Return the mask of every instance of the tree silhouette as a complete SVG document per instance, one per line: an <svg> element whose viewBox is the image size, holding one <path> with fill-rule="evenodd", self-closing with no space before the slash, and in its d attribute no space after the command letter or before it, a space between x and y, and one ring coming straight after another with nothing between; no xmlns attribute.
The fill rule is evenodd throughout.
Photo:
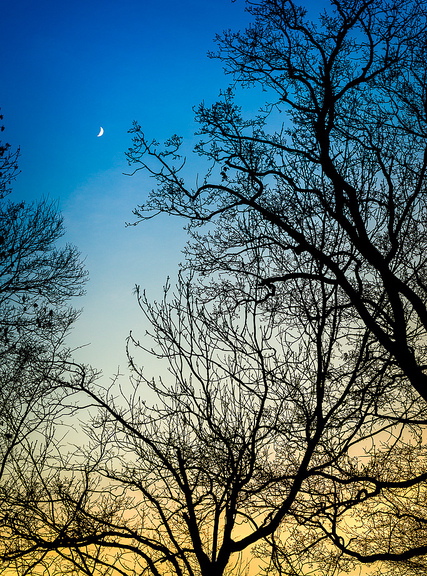
<svg viewBox="0 0 427 576"><path fill-rule="evenodd" d="M70 299L82 294L86 275L77 250L72 246L56 247L63 233L62 220L55 207L44 202L28 205L23 202L13 202L6 198L11 191L11 185L18 171L17 162L20 150L13 152L9 144L0 144L0 181L0 423L0 526L6 526L30 496L33 473L42 467L47 454L52 452L55 433L55 423L70 414L71 406L62 402L68 394L61 381L81 377L63 341L78 314L69 304ZM1 549L8 546L3 528Z"/></svg>
<svg viewBox="0 0 427 576"><path fill-rule="evenodd" d="M84 392L99 409L86 429L89 440L82 452L69 458L67 465L51 463L48 479L43 473L33 485L33 497L13 520L14 534L3 560L36 574L70 570L84 574L136 575L141 573L215 576L243 573L252 547L282 530L323 525L330 531L323 541L342 542L330 520L335 509L344 510L375 497L386 488L384 480L362 463L356 464L350 454L366 450L365 460L372 460L367 445L388 436L387 455L394 458L407 444L400 432L419 429L413 422L426 420L425 406L418 403L410 385L405 390L399 375L383 368L393 362L384 355L378 357L371 337L347 334L346 309L337 305L338 287L325 284L321 295L302 289L297 298L301 308L293 326L284 328L277 309L265 310L261 287L255 294L250 286L240 286L240 302L223 290L209 305L199 299L197 287L182 279L174 296L167 286L164 300L153 304L138 290L138 301L151 326L152 347L146 347L131 335L129 342L129 359L134 372L132 388L116 382L106 388L78 383L68 385L73 392ZM137 360L138 351L167 362L168 370L162 378L149 378ZM297 551L291 546L287 553L305 555L308 539L302 537ZM398 421L391 416L397 398L400 404ZM399 483L396 477L388 487Z"/></svg>
<svg viewBox="0 0 427 576"><path fill-rule="evenodd" d="M263 0L246 4L255 21L245 32L228 31L217 37L219 51L211 56L220 59L235 83L212 105L201 104L196 112L201 140L195 150L210 165L205 178L198 177L194 187L185 182L182 169L189 163L180 153L181 139L175 135L163 145L148 139L137 122L132 128L133 142L127 157L135 172L145 170L157 180L157 187L135 211L136 223L162 211L188 219L192 240L187 248L187 266L205 278L214 278L211 289L205 289L204 296L208 301L221 283L222 289L238 294L233 286L245 281L264 290L264 306L269 310L279 299L283 326L294 325L294 316L302 313L298 299L302 290L310 291L317 299L325 286L337 288L339 306L346 310L347 333L367 335L377 371L383 370L406 391L409 381L422 401L427 400L426 351L427 306L426 263L427 74L426 43L427 28L425 4L416 0L401 5L383 0L331 0L329 8L311 21L306 10L291 0ZM335 514L321 520L322 512L313 516L313 538L327 538L340 552L363 562L402 560L390 567L390 574L420 569L426 549L416 534L424 535L425 517L421 494L412 517L404 513L405 492L417 495L426 480L413 464L404 471L386 464L387 479L378 472L368 481L369 500L364 504L339 497L333 507ZM235 91L260 87L265 91L266 103L255 118L247 118L236 103ZM347 506L371 528L362 546L362 532L346 541L333 521L343 516ZM395 504L373 504L375 491ZM392 411L397 422L400 417L398 398ZM280 549L272 540L282 563L274 568L285 570ZM390 453L383 462L394 462Z"/></svg>
<svg viewBox="0 0 427 576"><path fill-rule="evenodd" d="M330 576L353 570L357 563L381 562L389 574L412 574L425 563L425 449L422 442L426 420L426 236L425 229L426 113L426 12L422 2L412 0L402 5L380 0L332 0L330 9L313 22L292 0L264 0L247 4L255 23L243 33L225 32L219 39L219 57L233 76L236 87L262 86L269 100L255 119L246 119L234 100L233 90L226 90L218 103L196 109L202 140L195 150L210 164L206 176L190 188L182 178L181 138L174 136L162 146L147 139L136 122L128 158L136 171L146 169L157 179L158 187L134 213L141 220L161 211L189 219L192 240L187 248L187 265L198 278L194 283L180 282L176 296L153 305L138 291L139 304L152 326L153 347L144 351L168 363L169 375L153 380L140 368L135 349L145 347L131 336L128 355L134 374L130 391L118 380L106 388L79 380L67 384L69 391L86 395L90 410L99 409L87 429L87 448L63 461L52 461L33 478L31 493L19 513L3 522L10 535L2 560L24 571L130 575L144 573L212 576L245 570L242 556L252 550L267 562L266 572L296 576L317 569Z"/></svg>
<svg viewBox="0 0 427 576"><path fill-rule="evenodd" d="M239 88L263 87L269 100L255 119L246 119L234 100L232 90L225 91L221 100L211 106L200 105L196 112L202 138L195 151L209 162L211 169L195 187L187 186L180 173L185 161L180 155L180 138L173 136L164 147L147 139L138 123L133 126L133 145L127 157L136 170L146 169L157 179L158 187L134 213L140 220L160 211L186 217L196 226L215 221L215 233L195 235L191 264L205 274L222 269L237 277L251 275L268 290L299 276L317 282L314 273L305 271L311 261L322 266L322 280L339 286L344 303L390 354L422 398L427 399L425 341L427 324L425 203L426 155L426 13L424 3L414 0L401 5L383 0L332 0L330 9L311 22L304 9L291 0L266 0L248 3L248 10L254 17L254 23L243 33L226 32L218 38L219 57ZM272 251L283 251L279 266L260 272L251 266L250 251L262 248L267 263Z"/></svg>

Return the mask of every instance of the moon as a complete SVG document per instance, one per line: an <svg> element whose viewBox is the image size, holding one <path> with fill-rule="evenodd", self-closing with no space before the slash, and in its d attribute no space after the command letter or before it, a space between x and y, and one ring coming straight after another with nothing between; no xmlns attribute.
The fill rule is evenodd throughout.
<svg viewBox="0 0 427 576"><path fill-rule="evenodd" d="M104 130L103 127L100 127L99 134L98 132L97 137L99 137L103 135L104 134Z"/></svg>

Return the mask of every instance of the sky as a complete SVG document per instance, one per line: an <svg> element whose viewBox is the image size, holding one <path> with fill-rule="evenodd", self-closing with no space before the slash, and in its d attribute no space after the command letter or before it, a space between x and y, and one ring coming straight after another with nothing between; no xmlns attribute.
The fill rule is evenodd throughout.
<svg viewBox="0 0 427 576"><path fill-rule="evenodd" d="M74 243L81 252L90 275L86 294L74 304L83 311L69 340L77 359L90 363L107 377L126 367L125 340L130 330L142 337L145 328L133 294L135 283L145 287L152 298L159 297L167 277L175 278L186 237L182 221L168 217L160 217L135 227L126 227L124 222L133 222L132 209L142 202L155 183L140 173L132 178L123 174L129 171L124 153L131 144L130 128L135 119L149 136L161 140L176 133L183 136L188 147L196 142L192 108L202 101L213 102L230 81L223 73L220 61L206 58L207 51L215 49L214 36L223 29L243 29L251 18L244 10L244 0L189 0L156 2L152 0L78 0L60 2L52 0L15 0L3 3L0 20L2 81L0 85L0 105L5 127L4 140L21 149L20 170L11 200L32 202L47 199L56 203L63 215L66 231L64 241ZM101 125L105 131L103 137L97 137Z"/></svg>
<svg viewBox="0 0 427 576"><path fill-rule="evenodd" d="M215 49L214 35L225 29L242 29L251 19L244 9L244 0L63 0L10 0L2 4L0 19L1 51L0 105L5 125L4 140L21 149L20 170L11 200L39 201L45 199L55 202L63 215L66 231L64 241L74 243L81 252L90 276L86 295L74 303L83 311L69 339L70 346L77 348L75 358L91 364L109 378L118 370L126 370L125 340L130 331L142 339L146 329L133 292L135 284L145 288L151 298L159 298L167 277L175 278L186 239L182 221L169 217L159 217L137 226L126 227L125 222L133 222L132 209L143 201L155 183L142 174L129 178L125 152L131 144L130 129L134 120L139 122L148 136L162 141L175 133L183 136L187 147L196 142L192 108L202 101L213 102L230 81L223 73L221 62L206 58L207 51ZM97 137L101 126L106 130L102 137ZM245 102L249 109L252 104L250 95Z"/></svg>

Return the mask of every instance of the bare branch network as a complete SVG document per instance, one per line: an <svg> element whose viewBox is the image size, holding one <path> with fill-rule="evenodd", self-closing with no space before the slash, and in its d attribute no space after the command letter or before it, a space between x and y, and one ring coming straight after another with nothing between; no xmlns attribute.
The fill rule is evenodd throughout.
<svg viewBox="0 0 427 576"><path fill-rule="evenodd" d="M262 0L246 3L254 22L246 31L218 35L218 53L233 83L212 106L201 104L196 110L200 140L194 152L208 162L207 174L190 187L184 177L190 163L181 153L182 139L174 135L163 145L146 137L137 121L132 128L133 142L127 154L135 178L142 169L153 177L157 185L135 212L136 223L164 212L187 220L189 237L183 268L175 289L167 283L163 297L154 302L137 286L136 299L151 329L141 340L132 331L127 348L132 377L126 384L119 376L108 385L95 381L83 367L73 366L74 377L56 379L65 395L60 406L72 408L71 398L81 399L85 441L65 458L47 450L5 495L8 508L1 529L5 535L0 554L7 569L22 574L150 575L213 576L244 574L251 570L268 576L344 575L371 564L371 574L410 576L426 572L426 554L427 292L426 170L427 166L427 15L424 1L412 0L403 4L381 0L331 0L329 8L313 20L292 0ZM268 101L255 118L247 118L236 102L240 89L264 88ZM157 359L163 377L153 376L143 366Z"/></svg>

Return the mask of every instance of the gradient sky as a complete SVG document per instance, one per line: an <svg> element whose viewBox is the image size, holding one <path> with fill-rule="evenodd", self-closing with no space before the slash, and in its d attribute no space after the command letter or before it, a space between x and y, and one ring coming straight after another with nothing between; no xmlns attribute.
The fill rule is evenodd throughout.
<svg viewBox="0 0 427 576"><path fill-rule="evenodd" d="M38 200L46 198L57 203L65 218L66 240L77 245L85 259L90 276L86 295L75 304L84 309L70 339L71 346L91 344L77 352L77 358L89 362L109 376L120 366L126 367L125 338L131 329L142 336L145 330L132 293L135 283L145 287L152 297L158 297L167 276L175 277L185 239L181 221L170 218L158 218L137 227L125 227L125 221L132 221L132 208L142 201L154 182L141 175L131 178L122 174L128 170L124 154L131 142L128 130L136 119L148 135L161 140L175 133L182 135L190 145L195 139L192 107L201 101L214 102L220 89L227 86L229 79L224 76L220 62L208 59L205 54L214 48L213 37L225 28L240 29L249 21L242 0L183 0L179 2L171 0L74 0L70 2L47 0L16 0L3 3L0 21L2 43L0 101L5 126L4 139L16 147L21 146L20 173L11 200ZM97 139L100 125L106 133Z"/></svg>
<svg viewBox="0 0 427 576"><path fill-rule="evenodd" d="M2 4L0 17L1 51L0 105L6 129L2 136L15 147L21 146L20 173L15 183L11 201L48 199L57 203L64 216L67 241L77 245L85 260L90 276L86 295L75 303L84 310L70 338L72 347L87 345L74 355L103 371L106 378L111 377L119 367L126 369L125 340L130 330L142 338L146 327L133 295L135 283L146 288L151 298L161 298L161 290L168 275L174 281L186 237L181 220L165 217L157 218L136 227L125 227L125 221L132 221L132 209L143 201L154 182L141 174L131 178L122 174L128 171L124 153L132 142L128 130L136 119L148 136L161 140L175 133L184 136L187 147L196 141L192 107L204 100L212 103L230 79L224 76L220 61L207 59L206 53L215 48L213 40L216 33L228 28L241 30L250 20L242 0L68 0L10 0ZM249 94L245 99L246 108L256 107ZM105 134L97 139L100 126L104 126Z"/></svg>

